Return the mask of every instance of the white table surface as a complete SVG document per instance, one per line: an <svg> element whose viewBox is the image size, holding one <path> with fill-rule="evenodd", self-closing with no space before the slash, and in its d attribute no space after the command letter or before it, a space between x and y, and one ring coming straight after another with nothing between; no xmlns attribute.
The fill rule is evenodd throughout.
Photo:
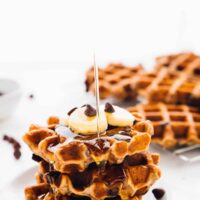
<svg viewBox="0 0 200 200"><path fill-rule="evenodd" d="M63 64L59 63L55 64L33 64L29 63L15 66L14 64L5 64L0 66L4 73L0 72L0 77L11 77L18 80L21 84L23 91L23 95L20 103L16 111L12 117L4 121L0 121L0 138L5 134L13 136L21 142L22 146L22 158L17 162L12 155L13 151L12 147L8 144L0 139L0 160L1 164L0 177L0 189L4 188L18 176L27 170L36 165L31 159L31 152L23 143L21 137L31 123L35 123L44 124L49 115L55 115L64 116L68 110L74 106L94 102L94 98L84 92L84 84L83 86L85 68L83 64ZM153 151L158 151L161 155L161 159L160 166L162 170L162 179L155 185L164 187L167 191L169 200L187 200L191 199L196 200L200 199L200 162L192 164L186 163L173 156L169 153L157 148L152 148ZM14 182L19 190L23 191L23 187L18 183ZM31 92L35 95L35 99L29 99L28 97ZM7 198L0 193L0 200L7 200ZM18 200L17 197L14 199Z"/></svg>

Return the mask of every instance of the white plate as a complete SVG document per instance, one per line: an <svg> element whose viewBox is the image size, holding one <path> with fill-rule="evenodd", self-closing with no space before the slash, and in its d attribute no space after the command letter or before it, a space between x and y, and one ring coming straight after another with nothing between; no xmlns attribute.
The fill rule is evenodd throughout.
<svg viewBox="0 0 200 200"><path fill-rule="evenodd" d="M35 167L30 169L29 169L21 174L9 184L8 184L4 189L0 190L1 198L1 200L12 200L10 199L17 200L21 200L25 199L24 196L24 190L25 186L34 184L34 181L35 173L37 170L37 168ZM143 200L155 200L151 191L151 188L148 193L144 196ZM153 187L153 188L158 187L165 188L166 190L166 184L162 181L164 180L160 180L160 181L156 183ZM168 192L167 195L168 198L164 198L170 200Z"/></svg>

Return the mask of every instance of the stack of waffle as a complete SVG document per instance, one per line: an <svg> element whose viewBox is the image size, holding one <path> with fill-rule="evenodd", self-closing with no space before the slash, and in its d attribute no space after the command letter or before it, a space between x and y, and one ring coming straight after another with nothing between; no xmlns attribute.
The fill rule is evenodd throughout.
<svg viewBox="0 0 200 200"><path fill-rule="evenodd" d="M95 109L88 105L74 109L69 112L68 119L61 123L57 117L51 117L48 121L48 127L43 127L36 125L31 125L29 131L25 134L23 139L33 152L33 159L39 163L39 167L36 176L37 184L26 188L25 191L26 200L105 200L103 199L112 200L141 200L143 196L151 186L160 176L160 171L157 165L159 160L158 154L148 152L148 148L150 143L153 130L152 124L147 120L143 120L141 116L137 113L131 114L127 111L111 104L107 104L105 111L100 110L101 121L99 123L99 128L101 131L97 138L97 127L93 126L97 121Z"/></svg>
<svg viewBox="0 0 200 200"><path fill-rule="evenodd" d="M148 119L153 121L155 132L152 141L161 145L167 148L170 148L181 145L185 145L200 144L200 139L199 119L200 111L198 108L200 105L200 56L194 54L189 52L190 53L182 53L158 57L154 69L150 72L146 72L140 65L140 70L138 70L138 66L132 68L124 66L117 69L117 74L120 74L120 70L123 71L127 70L127 76L130 78L115 78L111 83L107 77L116 77L116 69L109 73L109 76L105 73L101 80L100 84L102 87L109 82L109 95L103 97L114 97L120 99L126 100L128 95L128 100L134 100L139 96L146 100L147 104L143 104L130 108L131 112L139 111L143 115L143 119ZM87 84L87 90L93 92L93 83L92 81ZM92 73L88 73L92 70L90 69L86 76L86 83L88 79L92 80ZM100 70L105 72L110 67L108 66ZM126 82L126 87L122 86L121 82ZM130 71L137 71L137 73L130 73Z"/></svg>

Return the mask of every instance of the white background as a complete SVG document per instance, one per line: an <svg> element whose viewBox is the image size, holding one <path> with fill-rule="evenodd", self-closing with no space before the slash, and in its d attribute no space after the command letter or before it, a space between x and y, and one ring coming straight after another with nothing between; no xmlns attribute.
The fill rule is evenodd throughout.
<svg viewBox="0 0 200 200"><path fill-rule="evenodd" d="M85 70L92 62L93 51L95 50L98 63L105 63L113 61L118 61L133 64L140 62L144 63L149 59L161 54L185 50L192 50L200 54L200 2L196 0L185 1L173 0L132 0L128 1L108 0L97 1L93 0L54 1L32 0L17 1L4 0L0 2L0 77L9 77L17 80L21 83L23 94L20 104L12 118L0 123L0 138L3 132L13 136L21 141L21 136L27 129L29 124L33 122L44 124L47 117L52 114L59 115L65 115L66 111L71 107L94 101L85 94L83 84ZM167 153L161 151L161 166L163 173L161 181L157 184L166 188L169 195L168 200L199 200L200 176L199 163L192 165L183 162ZM13 194L13 190L7 185L17 176L34 165L30 159L31 153L24 144L22 148L23 153L21 161L15 161L12 156L12 151L9 145L0 140L0 189L7 187L6 194ZM23 193L22 181L13 182L16 189L16 200L19 198L18 193ZM12 199L7 195L2 196L0 191L0 200ZM35 95L35 99L31 101L28 96L32 91Z"/></svg>
<svg viewBox="0 0 200 200"><path fill-rule="evenodd" d="M7 0L2 0L0 3L0 62L51 62L88 61L94 49L101 60L130 60L135 58L141 59L147 55L157 55L161 53L175 51L180 49L200 51L200 37L199 18L200 20L199 4L199 0L150 0L103 0L99 1L93 0L75 0L71 1L65 0L59 0L55 1L49 0L19 0L15 1Z"/></svg>

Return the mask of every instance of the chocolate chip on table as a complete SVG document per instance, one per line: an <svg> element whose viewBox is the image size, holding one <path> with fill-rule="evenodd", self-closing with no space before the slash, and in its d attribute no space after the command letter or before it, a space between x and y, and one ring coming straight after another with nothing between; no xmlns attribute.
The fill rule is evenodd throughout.
<svg viewBox="0 0 200 200"><path fill-rule="evenodd" d="M20 159L21 155L21 153L19 149L18 149L14 151L14 156L17 160Z"/></svg>
<svg viewBox="0 0 200 200"><path fill-rule="evenodd" d="M14 156L17 160L20 159L21 155L21 150L20 152L21 147L20 143L15 139L14 138L7 135L4 135L3 138L3 140L8 142L8 143L12 144L14 151L13 156L14 154Z"/></svg>
<svg viewBox="0 0 200 200"><path fill-rule="evenodd" d="M157 200L161 199L165 194L165 190L161 188L156 188L152 190L152 192L154 196Z"/></svg>
<svg viewBox="0 0 200 200"><path fill-rule="evenodd" d="M104 111L110 113L111 113L115 112L114 107L111 105L113 104L107 103L106 102Z"/></svg>
<svg viewBox="0 0 200 200"><path fill-rule="evenodd" d="M91 117L97 116L96 115L96 111L92 106L88 104L87 106L86 104L86 107L85 112L84 112L86 116Z"/></svg>
<svg viewBox="0 0 200 200"><path fill-rule="evenodd" d="M75 107L71 109L67 114L70 115L78 108L76 107Z"/></svg>
<svg viewBox="0 0 200 200"><path fill-rule="evenodd" d="M29 94L29 98L32 99L34 98L34 94Z"/></svg>

